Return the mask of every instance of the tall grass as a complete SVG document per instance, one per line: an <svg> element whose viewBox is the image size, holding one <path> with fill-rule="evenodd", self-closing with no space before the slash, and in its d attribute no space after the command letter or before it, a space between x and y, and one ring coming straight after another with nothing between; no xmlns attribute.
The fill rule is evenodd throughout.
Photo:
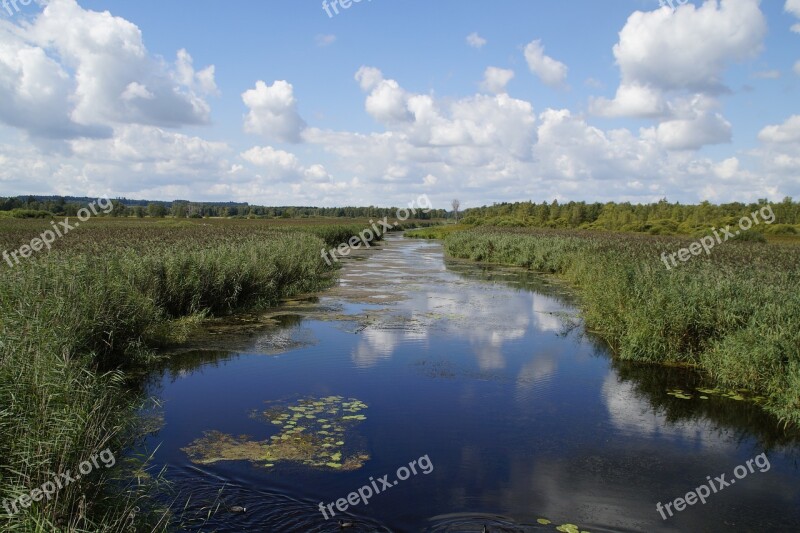
<svg viewBox="0 0 800 533"><path fill-rule="evenodd" d="M587 325L605 337L618 357L624 360L693 366L706 373L722 387L733 389L743 388L767 397L766 410L795 425L800 421L800 292L800 246L731 242L716 247L710 256L699 256L668 271L660 258L663 251L670 253L688 245L683 239L567 231L484 229L451 233L445 240L446 251L450 256L526 267L538 271L558 274L576 286Z"/></svg>
<svg viewBox="0 0 800 533"><path fill-rule="evenodd" d="M175 319L228 313L244 307L270 306L286 297L319 289L331 282L331 270L320 257L320 250L354 234L353 228L302 229L257 227L256 231L220 226L165 227L132 223L97 224L91 231L64 236L58 250L11 268L4 264L0 293L0 502L28 493L60 472L73 471L93 454L110 447L119 461L113 469L96 471L58 492L54 500L38 502L11 518L0 508L0 531L120 531L132 524L138 530L163 529L169 518L154 502L148 482L138 483L129 468L142 468L142 464L123 465L122 455L140 436L140 421L134 414L145 399L131 386L130 373L145 368L152 355L151 348L164 341ZM0 243L35 237L26 224L22 232L0 226Z"/></svg>

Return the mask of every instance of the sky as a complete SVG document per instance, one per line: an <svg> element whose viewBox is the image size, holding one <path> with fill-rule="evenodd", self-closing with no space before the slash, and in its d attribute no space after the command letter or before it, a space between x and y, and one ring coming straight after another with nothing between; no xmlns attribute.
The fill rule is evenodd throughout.
<svg viewBox="0 0 800 533"><path fill-rule="evenodd" d="M154 200L235 201L264 205L406 205L424 193L441 209L458 197L463 208L508 201L608 201L653 202L664 198L685 203L772 200L800 196L800 0L671 0L578 0L495 0L486 3L457 0L236 0L157 1L153 0L0 0L0 196L35 194L123 197Z"/></svg>

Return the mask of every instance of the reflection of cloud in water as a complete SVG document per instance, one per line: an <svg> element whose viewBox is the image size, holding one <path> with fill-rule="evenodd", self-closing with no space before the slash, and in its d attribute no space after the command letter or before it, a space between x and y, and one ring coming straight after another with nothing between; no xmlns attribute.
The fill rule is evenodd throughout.
<svg viewBox="0 0 800 533"><path fill-rule="evenodd" d="M363 337L351 355L359 367L374 366L379 360L390 358L402 344L427 337L434 331L465 341L470 345L481 371L494 371L508 367L505 349L508 343L522 339L533 329L542 332L559 332L564 328L560 318L546 313L563 311L565 307L553 298L525 290L511 290L505 283L492 283L449 272L438 254L426 254L424 250L436 248L426 243L397 241L368 257L365 262L348 264L343 276L361 291L372 291L371 301L381 300L373 295L382 293L393 300L391 306L365 312L366 328L360 333ZM553 371L553 361L532 362L528 372L535 376ZM415 267L409 271L405 266L413 262Z"/></svg>
<svg viewBox="0 0 800 533"><path fill-rule="evenodd" d="M544 352L536 352L532 360L522 366L517 378L517 392L529 392L538 384L549 379L555 372L558 367L557 358L555 354Z"/></svg>
<svg viewBox="0 0 800 533"><path fill-rule="evenodd" d="M390 358L398 347L407 341L427 338L431 330L436 329L465 340L471 345L481 371L491 371L505 368L507 364L503 348L509 342L523 338L532 325L537 331L560 331L562 327L561 319L546 313L562 311L564 306L548 297L528 292L518 292L510 296L506 287L473 282L457 278L458 283L441 283L440 287L448 290L405 294L406 298L370 317L374 320L362 333L363 339L353 352L353 359L360 367L373 366L381 359ZM534 373L552 372L553 361L533 361Z"/></svg>
<svg viewBox="0 0 800 533"><path fill-rule="evenodd" d="M556 301L548 298L535 295L532 304L534 326L538 331L545 332L558 332L562 330L563 325L562 321L559 317L552 314L564 311L564 307Z"/></svg>
<svg viewBox="0 0 800 533"><path fill-rule="evenodd" d="M413 330L386 330L367 328L360 334L362 338L352 353L352 358L356 366L360 368L368 368L377 364L379 360L391 358L398 345L410 341L419 341L427 338L427 333Z"/></svg>
<svg viewBox="0 0 800 533"><path fill-rule="evenodd" d="M728 445L717 436L710 433L708 428L690 420L668 421L665 414L654 410L649 401L637 395L634 383L620 381L613 372L609 372L602 385L602 396L609 414L609 421L619 432L649 437L656 436L682 439L709 449L713 448L718 449L723 448L728 449L731 453L735 450L735 446Z"/></svg>

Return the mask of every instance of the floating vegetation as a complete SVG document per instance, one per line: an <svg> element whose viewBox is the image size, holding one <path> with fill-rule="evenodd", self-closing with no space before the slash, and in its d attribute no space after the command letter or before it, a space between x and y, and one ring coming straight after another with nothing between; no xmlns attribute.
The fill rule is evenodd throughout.
<svg viewBox="0 0 800 533"><path fill-rule="evenodd" d="M253 415L281 428L281 432L263 441L255 441L246 436L235 437L214 431L208 432L184 449L194 463L207 464L223 461L246 460L268 468L281 461L295 462L314 467L341 470L357 470L370 458L366 453L360 452L345 455L345 434L354 424L367 419L362 413L368 406L356 398L346 399L340 396L329 396L322 398L306 398L289 405L271 407L262 413L257 412Z"/></svg>
<svg viewBox="0 0 800 533"><path fill-rule="evenodd" d="M694 398L691 394L687 393L680 389L668 389L667 394L676 398L687 400Z"/></svg>
<svg viewBox="0 0 800 533"><path fill-rule="evenodd" d="M723 389L715 388L697 388L696 390L701 400L709 400L711 396L725 398L737 401L749 401L758 404L762 404L767 400L762 396L757 396L749 394L746 390L742 389L735 391L727 391ZM689 400L694 398L693 394L684 391L680 389L668 389L667 394L679 399Z"/></svg>
<svg viewBox="0 0 800 533"><path fill-rule="evenodd" d="M590 532L580 530L577 525L568 523L569 524L564 524L557 527L556 530L565 533L588 533Z"/></svg>
<svg viewBox="0 0 800 533"><path fill-rule="evenodd" d="M576 525L569 523L568 523L557 526L555 530L564 533L589 533L588 531L582 530ZM539 518L535 521L540 525L546 526L554 523L546 518Z"/></svg>

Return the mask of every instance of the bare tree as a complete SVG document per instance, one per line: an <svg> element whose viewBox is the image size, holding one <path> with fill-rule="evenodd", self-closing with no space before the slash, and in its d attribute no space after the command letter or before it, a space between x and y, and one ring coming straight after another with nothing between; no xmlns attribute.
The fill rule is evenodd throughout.
<svg viewBox="0 0 800 533"><path fill-rule="evenodd" d="M458 222L458 217L460 205L460 201L457 199L453 199L451 204L454 212L455 214L455 220L457 224Z"/></svg>

